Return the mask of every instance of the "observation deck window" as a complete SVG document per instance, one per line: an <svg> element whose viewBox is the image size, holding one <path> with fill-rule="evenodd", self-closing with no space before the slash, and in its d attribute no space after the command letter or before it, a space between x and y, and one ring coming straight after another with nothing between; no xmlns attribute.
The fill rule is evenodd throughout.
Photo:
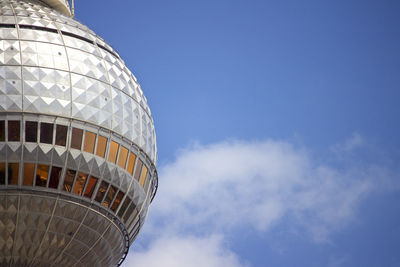
<svg viewBox="0 0 400 267"><path fill-rule="evenodd" d="M63 189L64 190L68 192L71 192L74 180L76 173L76 172L77 171L68 169L65 174Z"/></svg>
<svg viewBox="0 0 400 267"><path fill-rule="evenodd" d="M117 142L113 141L111 141L110 148L109 152L108 159L110 162L115 163L117 158L118 153L119 145Z"/></svg>
<svg viewBox="0 0 400 267"><path fill-rule="evenodd" d="M95 143L96 139L96 134L92 132L88 131L87 130L85 134L84 145L84 151L89 153L94 154Z"/></svg>
<svg viewBox="0 0 400 267"><path fill-rule="evenodd" d="M59 182L62 170L62 168L53 166L51 170L49 185L49 188L57 189Z"/></svg>
<svg viewBox="0 0 400 267"><path fill-rule="evenodd" d="M94 191L96 185L98 181L98 178L91 176L90 176L87 186L85 190L84 195L86 197L91 198Z"/></svg>
<svg viewBox="0 0 400 267"><path fill-rule="evenodd" d="M46 123L42 122L40 124L40 142L43 143L48 144L52 144L53 142L53 131L54 125L50 123Z"/></svg>
<svg viewBox="0 0 400 267"><path fill-rule="evenodd" d="M25 141L28 142L37 142L37 137L38 123L34 121L26 121L25 124Z"/></svg>
<svg viewBox="0 0 400 267"><path fill-rule="evenodd" d="M71 148L77 149L80 150L81 148L82 141L83 131L82 129L74 128L72 128Z"/></svg>
<svg viewBox="0 0 400 267"><path fill-rule="evenodd" d="M127 167L127 171L132 175L133 175L133 171L136 158L136 155L132 152L130 152L130 154Z"/></svg>
<svg viewBox="0 0 400 267"><path fill-rule="evenodd" d="M67 138L68 127L63 125L56 125L56 143L54 144L61 146L66 146L66 142Z"/></svg>
<svg viewBox="0 0 400 267"><path fill-rule="evenodd" d="M24 174L23 185L32 186L33 186L34 175L35 169L35 164L33 163L25 163L24 166Z"/></svg>
<svg viewBox="0 0 400 267"><path fill-rule="evenodd" d="M12 120L10 121L8 121L8 141L20 141L20 121Z"/></svg>
<svg viewBox="0 0 400 267"><path fill-rule="evenodd" d="M97 142L97 146L96 155L101 157L104 158L105 156L106 149L107 143L107 138L100 135L99 134Z"/></svg>
<svg viewBox="0 0 400 267"><path fill-rule="evenodd" d="M0 122L0 142L4 142L5 140L5 121L3 120L1 121Z"/></svg>
<svg viewBox="0 0 400 267"><path fill-rule="evenodd" d="M5 170L6 168L5 163L0 163L0 184L4 185L5 183L5 176L6 170Z"/></svg>
<svg viewBox="0 0 400 267"><path fill-rule="evenodd" d="M18 185L19 169L19 163L8 163L8 184L13 185Z"/></svg>
<svg viewBox="0 0 400 267"><path fill-rule="evenodd" d="M123 146L121 146L120 149L120 151L118 159L118 164L121 168L125 169L125 167L127 159L128 153L128 149Z"/></svg>
<svg viewBox="0 0 400 267"><path fill-rule="evenodd" d="M98 190L95 200L100 203L103 199L109 185L110 184L104 181L102 181Z"/></svg>
<svg viewBox="0 0 400 267"><path fill-rule="evenodd" d="M106 207L110 207L110 205L116 193L117 189L117 188L111 185L103 202L102 205Z"/></svg>
<svg viewBox="0 0 400 267"><path fill-rule="evenodd" d="M38 164L37 168L36 179L36 186L46 187L49 173L49 167L48 165Z"/></svg>
<svg viewBox="0 0 400 267"><path fill-rule="evenodd" d="M83 189L85 185L86 181L88 175L80 172L79 171L73 188L73 193L78 195L82 195Z"/></svg>

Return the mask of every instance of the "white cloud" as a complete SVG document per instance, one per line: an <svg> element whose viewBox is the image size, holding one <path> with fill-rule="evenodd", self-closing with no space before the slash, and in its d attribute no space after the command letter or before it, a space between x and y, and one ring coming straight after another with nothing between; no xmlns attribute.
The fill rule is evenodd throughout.
<svg viewBox="0 0 400 267"><path fill-rule="evenodd" d="M170 267L218 267L222 266L227 267L243 267L245 265L239 261L238 257L224 247L221 237L213 236L205 238L193 237L181 237L173 236L171 237L163 237L152 243L150 247L146 250L135 252L133 257L128 257L127 261L124 265L129 266Z"/></svg>
<svg viewBox="0 0 400 267"><path fill-rule="evenodd" d="M152 240L148 248L130 255L137 266L174 266L197 267L198 262L189 263L189 258L206 258L212 262L201 266L241 266L237 258L224 244L220 239L216 239L214 235L224 238L238 228L245 229L249 228L266 233L285 218L290 218L293 228L300 232L304 230L315 241L329 241L329 235L347 224L354 219L358 205L363 198L379 187L382 176L387 175L384 168L348 164L344 167L321 164L321 160L313 159L304 148L298 148L289 143L268 140L256 142L228 141L210 145L196 145L179 152L175 160L161 167L159 191L150 209L150 215L144 229L145 234ZM354 147L362 145L361 136L354 136L343 145L343 154ZM157 261L164 258L164 264Z"/></svg>

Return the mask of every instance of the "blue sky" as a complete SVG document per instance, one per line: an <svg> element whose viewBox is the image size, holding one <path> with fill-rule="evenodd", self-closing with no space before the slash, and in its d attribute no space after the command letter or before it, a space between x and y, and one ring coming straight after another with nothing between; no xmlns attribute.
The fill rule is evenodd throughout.
<svg viewBox="0 0 400 267"><path fill-rule="evenodd" d="M258 1L221 0L186 1L182 0L160 1L113 1L104 1L76 1L76 18L95 31L117 50L140 82L151 108L156 127L159 160L160 188L149 212L146 224L131 250L124 266L183 266L187 267L208 266L400 266L400 129L399 125L400 75L400 1Z"/></svg>

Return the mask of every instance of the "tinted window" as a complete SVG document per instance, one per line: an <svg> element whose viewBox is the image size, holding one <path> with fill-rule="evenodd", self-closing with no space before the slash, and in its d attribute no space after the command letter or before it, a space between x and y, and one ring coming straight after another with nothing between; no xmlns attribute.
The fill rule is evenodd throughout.
<svg viewBox="0 0 400 267"><path fill-rule="evenodd" d="M8 163L8 184L13 185L18 185L18 181L19 167L19 163Z"/></svg>
<svg viewBox="0 0 400 267"><path fill-rule="evenodd" d="M20 121L8 121L8 141L20 141Z"/></svg>
<svg viewBox="0 0 400 267"><path fill-rule="evenodd" d="M24 172L23 185L33 186L33 181L35 169L35 164L31 163L27 163L25 164L24 165Z"/></svg>
<svg viewBox="0 0 400 267"><path fill-rule="evenodd" d="M63 125L56 125L56 143L54 144L61 146L66 146L67 133L68 127Z"/></svg>
<svg viewBox="0 0 400 267"><path fill-rule="evenodd" d="M44 122L40 123L40 143L52 144L53 138L53 129L54 125L49 123L42 123Z"/></svg>
<svg viewBox="0 0 400 267"><path fill-rule="evenodd" d="M80 150L81 148L82 141L83 131L82 129L73 128L72 130L71 147L72 148Z"/></svg>
<svg viewBox="0 0 400 267"><path fill-rule="evenodd" d="M65 176L64 181L63 190L70 192L71 192L76 172L75 170L67 170Z"/></svg>
<svg viewBox="0 0 400 267"><path fill-rule="evenodd" d="M61 174L62 168L60 167L52 167L51 171L49 184L49 188L52 188L57 189L59 182Z"/></svg>
<svg viewBox="0 0 400 267"><path fill-rule="evenodd" d="M39 164L37 168L36 179L36 186L46 187L47 183L48 176L49 172L49 167L50 166L46 165Z"/></svg>
<svg viewBox="0 0 400 267"><path fill-rule="evenodd" d="M0 121L0 140L1 142L5 141L5 121L3 120L4 121Z"/></svg>
<svg viewBox="0 0 400 267"><path fill-rule="evenodd" d="M88 131L87 130L85 134L84 145L84 151L90 153L94 153L95 142L96 138L96 134Z"/></svg>
<svg viewBox="0 0 400 267"><path fill-rule="evenodd" d="M98 139L96 153L96 155L104 158L105 156L106 147L107 143L107 138L100 135L99 134Z"/></svg>
<svg viewBox="0 0 400 267"><path fill-rule="evenodd" d="M38 123L33 121L26 121L25 124L25 141L28 142L37 142L37 135Z"/></svg>

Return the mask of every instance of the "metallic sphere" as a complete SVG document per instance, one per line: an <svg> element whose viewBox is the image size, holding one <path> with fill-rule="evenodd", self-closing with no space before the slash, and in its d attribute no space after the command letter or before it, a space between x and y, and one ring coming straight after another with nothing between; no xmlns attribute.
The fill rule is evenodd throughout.
<svg viewBox="0 0 400 267"><path fill-rule="evenodd" d="M155 131L149 107L139 84L116 51L90 29L70 17L67 1L59 0L1 0L0 5L0 266L115 266L121 264L144 222L148 208L156 192L158 181L156 166L157 155Z"/></svg>

